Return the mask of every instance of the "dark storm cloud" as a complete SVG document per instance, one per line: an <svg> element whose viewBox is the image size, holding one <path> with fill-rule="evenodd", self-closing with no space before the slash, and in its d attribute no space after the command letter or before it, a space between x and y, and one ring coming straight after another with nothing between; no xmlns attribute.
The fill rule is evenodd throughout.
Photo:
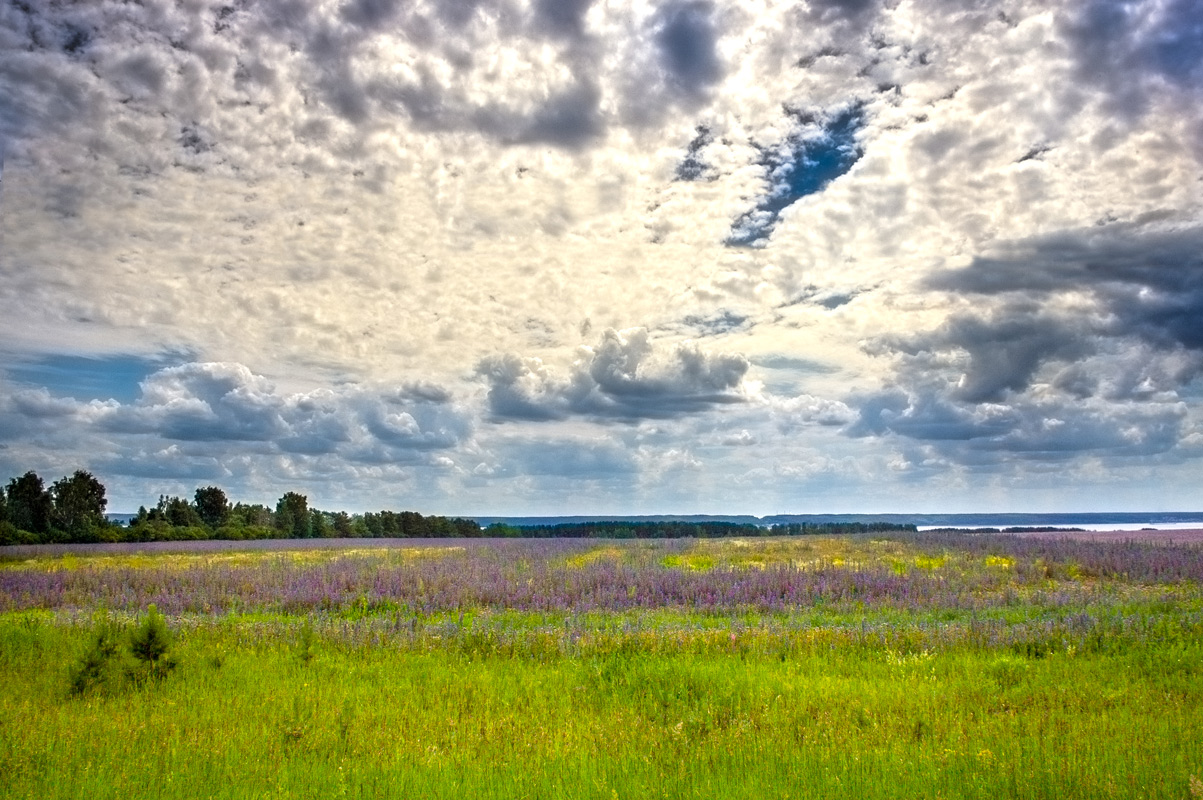
<svg viewBox="0 0 1203 800"><path fill-rule="evenodd" d="M478 366L478 374L489 383L488 402L494 420L518 419L537 420L562 419L573 415L618 419L667 418L702 412L720 405L743 402L739 390L750 363L741 355L705 353L694 344L681 344L664 353L655 353L645 329L620 332L607 331L598 347L585 349L566 380L557 379L540 362L511 354L487 358Z"/></svg>
<svg viewBox="0 0 1203 800"><path fill-rule="evenodd" d="M721 79L723 71L717 52L717 33L712 18L715 9L710 2L691 1L669 3L661 8L658 14L658 27L655 38L661 66L666 75L668 84L677 91L689 96L698 96Z"/></svg>

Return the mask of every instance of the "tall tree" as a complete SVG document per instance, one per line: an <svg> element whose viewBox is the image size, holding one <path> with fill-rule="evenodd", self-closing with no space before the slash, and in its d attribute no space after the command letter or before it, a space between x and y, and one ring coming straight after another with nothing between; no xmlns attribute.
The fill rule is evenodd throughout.
<svg viewBox="0 0 1203 800"><path fill-rule="evenodd" d="M235 504L231 510L231 521L236 525L269 528L274 526L274 515L270 508L261 504L245 505L240 502Z"/></svg>
<svg viewBox="0 0 1203 800"><path fill-rule="evenodd" d="M311 521L306 496L293 492L288 492L280 498L277 505L275 521L276 526L286 537L295 538L309 538L311 534Z"/></svg>
<svg viewBox="0 0 1203 800"><path fill-rule="evenodd" d="M199 527L203 524L200 516L191 503L180 497L161 495L157 506L158 518L165 519L172 527ZM152 511L151 517L156 516Z"/></svg>
<svg viewBox="0 0 1203 800"><path fill-rule="evenodd" d="M18 478L11 479L7 490L8 512L10 521L19 529L38 534L44 534L49 532L53 507L50 495L46 490L42 479L33 470Z"/></svg>
<svg viewBox="0 0 1203 800"><path fill-rule="evenodd" d="M93 532L106 524L104 513L107 503L105 486L88 471L78 470L70 477L65 477L55 482L51 487L54 521L64 531L76 537Z"/></svg>
<svg viewBox="0 0 1203 800"><path fill-rule="evenodd" d="M349 537L353 536L352 523L351 517L344 511L334 512L332 519L332 526L337 537Z"/></svg>
<svg viewBox="0 0 1203 800"><path fill-rule="evenodd" d="M195 507L203 523L210 528L215 529L225 524L229 519L231 507L227 497L223 490L214 486L197 489L195 493Z"/></svg>

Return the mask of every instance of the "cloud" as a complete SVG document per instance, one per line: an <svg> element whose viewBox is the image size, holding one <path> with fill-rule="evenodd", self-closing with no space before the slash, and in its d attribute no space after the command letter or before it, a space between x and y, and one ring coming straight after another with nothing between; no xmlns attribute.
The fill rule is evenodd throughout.
<svg viewBox="0 0 1203 800"><path fill-rule="evenodd" d="M841 401L828 399L807 394L782 397L768 396L767 401L772 410L779 429L784 432L791 433L815 425L832 427L844 425L853 421L853 414L848 405Z"/></svg>
<svg viewBox="0 0 1203 800"><path fill-rule="evenodd" d="M1166 86L1197 96L1203 86L1203 50L1197 45L1203 35L1203 13L1198 4L1190 1L1118 3L1111 0L1095 0L1082 4L1072 13L1061 15L1060 30L1074 48L1079 79L1105 88L1112 107L1127 115L1144 114L1160 88Z"/></svg>
<svg viewBox="0 0 1203 800"><path fill-rule="evenodd" d="M552 34L569 37L581 37L585 31L585 17L595 0L534 0L532 6L537 22L545 26Z"/></svg>
<svg viewBox="0 0 1203 800"><path fill-rule="evenodd" d="M807 4L807 10L812 19L817 23L847 22L860 23L877 11L878 7L878 0L810 0Z"/></svg>
<svg viewBox="0 0 1203 800"><path fill-rule="evenodd" d="M1005 403L1032 390L1078 399L1098 397L1117 401L1173 402L1203 373L1203 338L1196 321L1203 312L1203 231L1194 227L1168 230L1124 224L997 244L990 254L977 257L965 268L935 273L924 282L928 288L950 293L978 310L954 312L940 327L926 332L881 337L870 347L873 352L901 355L900 371L909 386L947 379L950 398L969 403Z"/></svg>
<svg viewBox="0 0 1203 800"><path fill-rule="evenodd" d="M1058 297L1085 292L1098 306L1098 314L1084 325L1094 336L1135 338L1161 349L1203 350L1203 328L1196 323L1203 312L1203 228L1158 229L1134 224L1120 224L1093 229L1065 231L1035 239L998 243L990 254L976 258L967 268L935 274L925 284L933 289L999 297L1012 305L1027 302L1047 303Z"/></svg>
<svg viewBox="0 0 1203 800"><path fill-rule="evenodd" d="M745 402L742 383L750 363L741 355L704 352L696 343L688 342L657 350L644 328L606 331L599 345L581 348L568 377L561 380L539 360L510 354L488 357L479 364L477 373L489 383L488 404L494 419L552 420L574 415L615 419L666 418L702 412L719 406Z"/></svg>
<svg viewBox="0 0 1203 800"><path fill-rule="evenodd" d="M1188 430L1186 405L1179 403L1108 403L1074 404L1055 399L1023 399L1007 404L962 405L932 392L895 389L853 398L849 404L857 407L858 419L845 430L852 437L896 435L937 445L938 452L954 462L973 465L1005 463L1014 458L1038 460L1067 460L1089 454L1110 458L1148 457L1167 453L1175 448Z"/></svg>
<svg viewBox="0 0 1203 800"><path fill-rule="evenodd" d="M131 454L174 443L194 445L193 454L208 453L220 461L244 452L262 454L335 455L353 462L423 461L425 452L453 449L471 435L471 421L442 387L420 383L383 390L355 387L299 393L280 392L272 382L237 363L189 363L156 371L141 382L141 395L132 403L82 401L54 396L44 389L15 391L0 408L0 423L6 430L30 432L49 419L65 435L133 442Z"/></svg>
<svg viewBox="0 0 1203 800"><path fill-rule="evenodd" d="M909 356L912 369L923 370L933 365L943 356L948 356L959 367L964 359L963 370L954 390L955 397L970 403L999 402L1010 392L1021 392L1029 387L1039 368L1049 360L1071 361L1089 354L1092 346L1068 321L1023 309L1006 308L983 315L956 314L937 329L927 333L886 337L877 342L876 347Z"/></svg>
<svg viewBox="0 0 1203 800"><path fill-rule="evenodd" d="M658 9L655 42L659 53L661 66L667 77L667 82L675 90L687 96L698 96L720 80L723 70L716 48L717 33L712 18L715 9L711 3L700 0L684 0L669 3Z"/></svg>
<svg viewBox="0 0 1203 800"><path fill-rule="evenodd" d="M1172 452L1192 434L1192 416L1186 403L1203 368L1203 341L1193 320L1203 311L1203 233L1198 229L1119 224L997 244L963 268L935 273L923 283L929 289L949 293L959 309L931 331L881 336L869 344L870 353L894 357L897 387L851 398L858 417L845 431L853 437L893 435L946 444L945 455L961 460L979 458L985 453L1006 453L1025 458L1065 458L1085 451L1116 457L1148 456Z"/></svg>

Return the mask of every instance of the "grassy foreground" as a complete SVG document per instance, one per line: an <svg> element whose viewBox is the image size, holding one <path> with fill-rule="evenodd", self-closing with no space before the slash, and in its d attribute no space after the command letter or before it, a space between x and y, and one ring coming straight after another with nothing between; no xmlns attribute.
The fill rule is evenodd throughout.
<svg viewBox="0 0 1203 800"><path fill-rule="evenodd" d="M802 543L761 542L591 543L502 551L486 543L465 552L239 556L198 564L194 556L39 559L2 565L5 610L0 615L0 786L8 798L205 797L1032 797L1203 797L1203 616L1198 582L1134 580L1141 557L1132 550L1128 573L1107 571L1079 550L1031 552L1005 538L986 550L957 550L942 539L880 540L853 537ZM176 668L157 679L131 681L115 668L85 692L72 693L68 676L104 626L131 629L141 613L140 579L168 595L206 575L232 577L224 611L167 611ZM371 588L388 569L417 585L440 580L448 564L483 579L492 564L515 581L624 580L629 589L532 609L471 598L458 607L374 594ZM796 584L765 578L775 570L825 573L837 587L840 572L903 579L885 593L855 592L782 609L778 596ZM237 579L265 568L302 593L315 574L353 582L344 597L325 592L306 605L248 606L256 588ZM739 602L636 604L642 582ZM763 599L729 588L737 579L762 581ZM134 587L125 606L112 600L110 578ZM1199 559L1199 549L1181 548L1181 558Z"/></svg>

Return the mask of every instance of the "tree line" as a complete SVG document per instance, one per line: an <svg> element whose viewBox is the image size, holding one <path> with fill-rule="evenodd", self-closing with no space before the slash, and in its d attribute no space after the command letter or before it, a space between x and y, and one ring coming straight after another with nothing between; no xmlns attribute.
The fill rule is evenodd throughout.
<svg viewBox="0 0 1203 800"><path fill-rule="evenodd" d="M106 518L106 487L91 473L80 469L48 486L33 470L0 487L0 545L55 543L138 542L218 539L225 540L333 538L447 538L451 537L604 538L696 538L776 536L914 531L916 526L891 523L803 523L766 527L748 523L661 521L609 521L518 526L496 523L483 529L475 520L422 515L411 511L386 511L351 514L310 508L307 496L291 491L281 496L274 507L233 501L216 485L197 488L192 499L162 494L153 508L141 507L127 525Z"/></svg>
<svg viewBox="0 0 1203 800"><path fill-rule="evenodd" d="M273 507L231 501L224 491L215 485L197 488L192 499L162 494L153 508L142 506L126 525L106 518L107 499L105 486L90 472L78 470L48 486L33 470L10 480L7 487L0 487L0 545L21 544L176 541L213 539L234 540L286 538L404 537L408 539L483 536L481 526L473 520L422 515L412 511L351 514L310 508L306 495L287 491Z"/></svg>
<svg viewBox="0 0 1203 800"><path fill-rule="evenodd" d="M602 538L635 539L752 537L766 536L833 535L839 534L917 531L916 525L885 522L861 523L857 522L807 523L764 526L755 524L718 521L697 521L651 520L625 521L604 521L514 526L496 522L484 530L487 536L518 536L532 538Z"/></svg>

